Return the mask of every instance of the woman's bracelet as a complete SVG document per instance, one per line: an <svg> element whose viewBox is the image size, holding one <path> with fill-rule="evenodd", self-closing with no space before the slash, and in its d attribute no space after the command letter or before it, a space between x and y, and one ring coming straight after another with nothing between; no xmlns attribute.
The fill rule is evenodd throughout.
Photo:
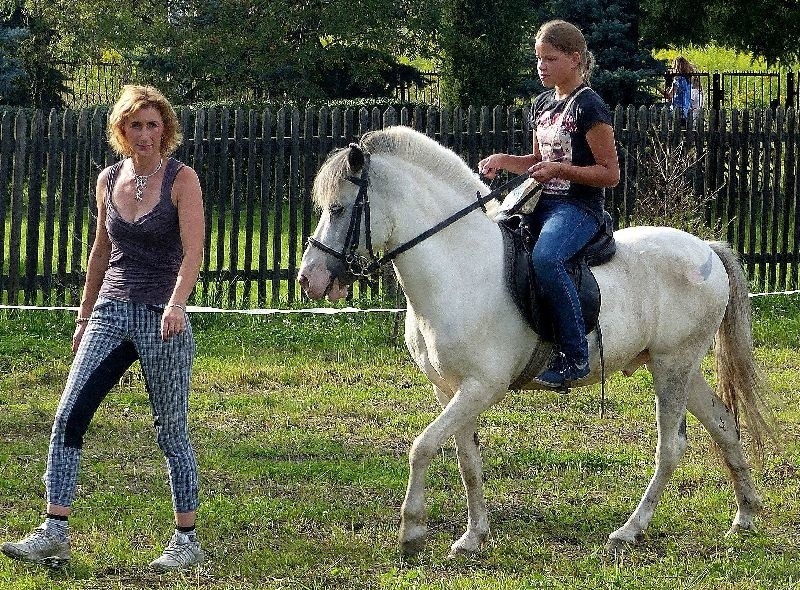
<svg viewBox="0 0 800 590"><path fill-rule="evenodd" d="M88 323L90 319L89 317L83 317L79 316L75 318L75 323L78 324Z"/></svg>
<svg viewBox="0 0 800 590"><path fill-rule="evenodd" d="M167 307L176 307L181 309L184 313L186 312L186 308L184 305L176 303L170 303L172 304L168 304Z"/></svg>

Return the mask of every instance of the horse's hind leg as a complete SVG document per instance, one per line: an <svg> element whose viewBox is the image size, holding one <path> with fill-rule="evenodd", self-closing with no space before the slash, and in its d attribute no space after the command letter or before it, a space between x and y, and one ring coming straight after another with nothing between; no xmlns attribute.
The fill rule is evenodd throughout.
<svg viewBox="0 0 800 590"><path fill-rule="evenodd" d="M657 504L669 479L676 468L687 447L686 430L686 421L687 391L689 368L666 364L662 359L654 358L649 365L653 377L656 396L656 415L658 438L655 460L655 472L637 507L623 526L610 534L606 546L606 551L613 556L627 547L640 541L653 515Z"/></svg>
<svg viewBox="0 0 800 590"><path fill-rule="evenodd" d="M698 370L690 381L690 393L688 403L688 409L706 428L719 449L733 484L737 502L737 512L728 534L735 533L741 530L754 530L754 518L761 509L762 503L753 486L750 468L745 460L739 435L732 413L710 387Z"/></svg>

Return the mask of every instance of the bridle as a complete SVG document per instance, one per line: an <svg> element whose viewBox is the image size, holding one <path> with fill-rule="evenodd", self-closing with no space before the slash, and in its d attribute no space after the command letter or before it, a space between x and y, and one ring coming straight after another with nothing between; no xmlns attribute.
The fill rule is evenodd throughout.
<svg viewBox="0 0 800 590"><path fill-rule="evenodd" d="M360 188L356 197L344 243L341 251L336 250L311 236L308 237L308 246L313 246L343 262L348 274L348 284L360 278L371 279L385 262L376 256L372 246L369 197L368 193L369 179L368 175L369 161L369 154L364 151L364 162L360 176L346 176L347 180ZM357 252L359 247L362 221L362 217L365 230L365 240L369 258L361 255ZM351 148L361 149L355 144L350 144Z"/></svg>
<svg viewBox="0 0 800 590"><path fill-rule="evenodd" d="M349 148L361 151L364 156L364 163L359 176L346 176L347 180L359 187L353 207L345 240L341 251L335 249L309 235L307 246L312 246L338 259L345 265L348 277L337 277L342 283L349 284L358 279L373 279L383 266L404 252L408 250L479 208L486 212L485 204L494 199L502 200L501 195L520 185L531 176L526 173L517 176L482 197L477 191L476 200L439 223L399 246L379 257L374 252L372 244L370 218L370 205L368 192L369 180L369 154L359 144L351 143ZM362 220L368 257L361 255L357 252L359 248Z"/></svg>

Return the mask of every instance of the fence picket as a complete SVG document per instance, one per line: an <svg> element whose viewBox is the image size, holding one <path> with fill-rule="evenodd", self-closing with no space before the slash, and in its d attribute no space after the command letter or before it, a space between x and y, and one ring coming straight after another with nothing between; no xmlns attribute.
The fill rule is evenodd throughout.
<svg viewBox="0 0 800 590"><path fill-rule="evenodd" d="M301 209L300 204L299 184L300 168L300 113L299 109L293 109L291 120L291 147L289 165L289 226L288 243L294 245L298 244L298 213ZM287 253L287 267L288 271L287 282L287 300L290 304L294 303L296 292L297 247L290 247Z"/></svg>
<svg viewBox="0 0 800 590"><path fill-rule="evenodd" d="M750 144L749 136L750 124L749 112L745 110L742 114L740 124L737 128L737 132L740 138L739 145L740 149L738 161L738 181L739 195L737 211L737 230L736 251L742 254L745 250L745 245L749 243L749 236L750 228L746 221L750 218L751 202L747 195L749 195L749 186L748 179ZM748 277L751 275L748 268Z"/></svg>
<svg viewBox="0 0 800 590"><path fill-rule="evenodd" d="M22 222L24 207L24 196L23 189L26 177L25 173L28 143L27 126L27 118L23 110L19 110L15 121L14 132L15 145L13 161L14 165L11 199L11 225L9 235L9 247L8 251L9 267L7 298L13 304L19 303L21 254Z"/></svg>
<svg viewBox="0 0 800 590"><path fill-rule="evenodd" d="M216 141L216 109L209 109L207 119L207 130L206 134L208 141L206 175L199 171L201 179L201 186L204 192L205 210L205 226L206 246L204 250L201 278L202 289L204 298L208 301L213 301L209 296L211 272L211 250L210 246L212 238L213 217L216 183L219 176L211 172L217 169L216 147L220 143Z"/></svg>
<svg viewBox="0 0 800 590"><path fill-rule="evenodd" d="M257 177L256 170L257 147L256 138L258 131L258 122L257 113L252 110L247 114L248 129L247 133L248 141L246 176L245 245L243 271L246 278L243 285L242 302L243 306L249 307L251 302L251 294L252 282L254 238L256 194Z"/></svg>
<svg viewBox="0 0 800 590"><path fill-rule="evenodd" d="M44 126L43 113L39 109L33 113L30 126L31 139L29 159L27 213L26 227L24 300L27 305L35 304L39 290L37 284L40 244L40 221L42 210L42 172L44 168Z"/></svg>
<svg viewBox="0 0 800 590"><path fill-rule="evenodd" d="M762 132L760 136L760 149L758 153L758 159L760 159L760 209L759 222L760 232L758 266L759 270L758 275L759 284L764 285L766 289L770 289L767 272L768 242L771 224L770 219L773 208L770 198L769 156L768 152L769 146L768 136L771 125L771 110L761 111L762 117Z"/></svg>
<svg viewBox="0 0 800 590"><path fill-rule="evenodd" d="M239 267L239 255L240 251L239 238L242 193L242 185L244 176L243 165L245 164L243 156L244 152L244 112L240 107L234 113L233 149L231 199L231 223L229 241L229 253L228 251L230 279L228 294L228 305L232 307L236 305L237 299L237 291L236 286L240 280Z"/></svg>
<svg viewBox="0 0 800 590"><path fill-rule="evenodd" d="M272 298L274 302L280 299L280 293L282 246L283 206L285 196L285 173L284 168L286 164L285 142L284 142L286 123L286 108L282 108L278 111L275 131L276 139L275 191L275 196L273 212L273 257L272 280Z"/></svg>
<svg viewBox="0 0 800 590"><path fill-rule="evenodd" d="M74 177L73 159L75 148L75 121L73 111L68 109L64 113L61 132L63 140L63 150L61 156L61 197L59 209L59 224L58 251L56 304L62 306L67 300L68 286L75 284L67 279L67 265L69 237L69 217L74 195L74 185L71 181Z"/></svg>
<svg viewBox="0 0 800 590"><path fill-rule="evenodd" d="M229 293L234 284L234 276L226 262L226 240L228 207L230 198L229 165L230 110L226 106L220 112L219 127L220 138L219 145L219 188L216 196L217 208L217 283L219 290L219 300L222 304L225 300L225 293Z"/></svg>
<svg viewBox="0 0 800 590"><path fill-rule="evenodd" d="M787 208L786 224L790 223L788 219L793 219L793 230L791 243L794 249L786 248L787 256L791 263L790 278L786 288L791 289L798 284L798 267L800 263L800 207L797 206L800 199L800 175L798 171L798 124L797 109L789 108L787 115L787 126L788 130L786 146L785 191L791 206Z"/></svg>
<svg viewBox="0 0 800 590"><path fill-rule="evenodd" d="M265 110L262 116L261 137L261 165L260 208L260 237L258 283L258 304L261 308L266 305L267 295L268 266L269 222L272 188L271 175L270 173L273 169L273 143L271 139L273 126L273 117L270 110Z"/></svg>
<svg viewBox="0 0 800 590"><path fill-rule="evenodd" d="M47 172L44 235L42 259L43 283L42 281L43 301L46 305L52 303L53 275L53 266L55 231L56 209L56 194L60 179L59 155L61 151L61 129L57 112L53 109L49 112L48 127ZM2 215L0 215L0 223L2 223Z"/></svg>
<svg viewBox="0 0 800 590"><path fill-rule="evenodd" d="M302 158L303 163L302 170L302 189L301 196L302 208L301 239L300 244L303 248L311 234L313 218L313 210L311 198L311 185L314 175L316 163L319 157L319 145L315 138L315 122L320 129L318 135L322 134L322 121L317 121L314 109L307 108L305 114L303 135L306 148Z"/></svg>
<svg viewBox="0 0 800 590"><path fill-rule="evenodd" d="M0 120L0 297L6 288L6 271L4 264L6 257L5 237L6 233L6 223L10 198L11 173L13 169L13 157L14 147L13 126L16 114L12 111L4 111Z"/></svg>

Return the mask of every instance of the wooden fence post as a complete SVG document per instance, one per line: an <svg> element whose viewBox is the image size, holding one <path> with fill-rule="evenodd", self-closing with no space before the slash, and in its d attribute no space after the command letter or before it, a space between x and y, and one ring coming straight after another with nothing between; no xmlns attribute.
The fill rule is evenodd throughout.
<svg viewBox="0 0 800 590"><path fill-rule="evenodd" d="M6 219L10 202L10 187L13 168L13 154L14 148L13 125L16 115L11 111L4 111L0 120L0 296L5 291L5 278L4 260L6 259L5 246Z"/></svg>
<svg viewBox="0 0 800 590"><path fill-rule="evenodd" d="M715 72L712 77L712 90L711 94L712 102L712 108L715 110L720 110L724 97L721 80L721 75L719 72Z"/></svg>
<svg viewBox="0 0 800 590"><path fill-rule="evenodd" d="M23 203L24 195L23 191L26 178L25 166L27 151L27 117L21 108L17 113L14 129L14 137L15 145L13 163L13 175L11 199L11 224L9 236L9 267L7 299L10 304L17 304L20 288L20 266L22 223L24 207Z"/></svg>

